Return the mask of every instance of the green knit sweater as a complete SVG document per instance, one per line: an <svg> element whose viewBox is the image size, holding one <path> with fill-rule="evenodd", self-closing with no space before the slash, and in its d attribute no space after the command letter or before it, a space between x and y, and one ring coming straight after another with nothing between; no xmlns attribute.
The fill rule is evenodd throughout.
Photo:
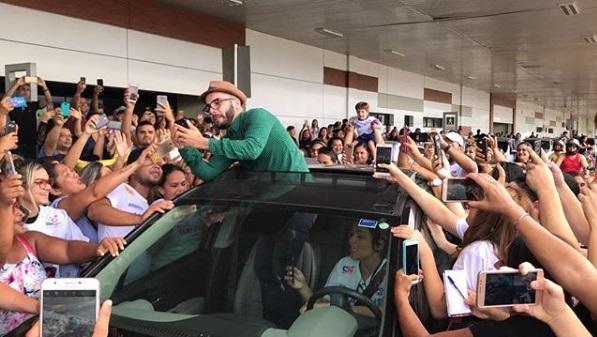
<svg viewBox="0 0 597 337"><path fill-rule="evenodd" d="M221 139L209 139L209 150L212 154L211 160L207 161L202 160L202 154L198 149L187 147L180 150L181 156L195 175L206 181L212 180L236 161L240 162L241 166L254 171L301 172L309 172L304 158L293 141L277 118L265 109L258 108L248 110L239 114L228 129L226 136Z"/></svg>

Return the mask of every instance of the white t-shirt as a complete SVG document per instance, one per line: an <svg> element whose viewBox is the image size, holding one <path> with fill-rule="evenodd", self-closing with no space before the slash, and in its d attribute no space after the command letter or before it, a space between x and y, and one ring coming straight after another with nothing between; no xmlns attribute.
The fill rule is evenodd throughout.
<svg viewBox="0 0 597 337"><path fill-rule="evenodd" d="M456 227L456 232L457 236L461 239L463 239L465 233L468 229L469 228L469 224L467 223L466 218L460 218L457 220Z"/></svg>
<svg viewBox="0 0 597 337"><path fill-rule="evenodd" d="M381 124L377 118L370 116L364 120L359 120L358 118L354 118L355 128L358 136L360 136L364 134L372 134L373 132L372 123L374 122L380 124Z"/></svg>
<svg viewBox="0 0 597 337"><path fill-rule="evenodd" d="M495 265L499 260L496 254L494 245L489 241L483 240L481 241L476 241L463 248L458 257L452 269L457 270L465 270L467 277L467 285L469 289L476 290L477 288L478 273L481 271L489 271L497 269Z"/></svg>
<svg viewBox="0 0 597 337"><path fill-rule="evenodd" d="M347 256L339 260L330 274L324 287L335 286L344 286L350 289L357 290L360 294L366 289L374 275L370 275L367 280L362 280L362 276L360 270L359 261L354 259L349 256ZM377 290L371 297L372 302L376 305L381 305L384 298L385 292L384 283L387 275L385 275ZM385 258L376 272L377 273L385 273L386 261ZM361 287L358 286L361 282Z"/></svg>
<svg viewBox="0 0 597 337"><path fill-rule="evenodd" d="M147 200L136 191L136 190L126 183L122 183L106 196L110 202L111 206L119 210L131 213L137 215L143 214L149 207ZM110 226L102 224L98 224L98 239L101 240L107 237L124 237L133 230L136 226Z"/></svg>
<svg viewBox="0 0 597 337"><path fill-rule="evenodd" d="M65 210L46 206L41 206L36 220L32 223L23 224L26 231L38 231L50 236L66 240L75 240L89 242L89 239L82 233L80 229L67 214ZM63 265L59 266L54 264L43 263L48 268L56 268L56 277L77 277L79 270L78 265Z"/></svg>
<svg viewBox="0 0 597 337"><path fill-rule="evenodd" d="M465 177L467 174L467 172L460 166L456 163L455 163L451 165L450 166L450 174L454 177Z"/></svg>

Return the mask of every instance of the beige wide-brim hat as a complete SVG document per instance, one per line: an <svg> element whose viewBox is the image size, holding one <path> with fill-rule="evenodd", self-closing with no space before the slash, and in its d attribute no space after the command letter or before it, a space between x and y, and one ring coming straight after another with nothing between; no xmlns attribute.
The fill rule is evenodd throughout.
<svg viewBox="0 0 597 337"><path fill-rule="evenodd" d="M203 102L207 103L205 100L207 95L214 92L221 92L226 93L232 95L236 97L241 101L242 105L245 105L247 97L244 93L233 84L227 81L219 80L213 80L215 81L210 81L208 89L202 93L200 97Z"/></svg>

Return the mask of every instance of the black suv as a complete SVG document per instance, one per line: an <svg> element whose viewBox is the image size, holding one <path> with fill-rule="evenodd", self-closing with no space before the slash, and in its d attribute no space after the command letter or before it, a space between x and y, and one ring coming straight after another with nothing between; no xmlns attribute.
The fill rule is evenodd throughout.
<svg viewBox="0 0 597 337"><path fill-rule="evenodd" d="M116 258L105 257L88 267L83 276L97 278L101 283L101 298L111 298L114 303L111 321L112 332L119 336L220 336L224 337L311 336L399 336L393 302L394 272L398 266L398 240L392 238L389 227L408 220L417 227L417 208L397 186L372 178L370 171L353 172L321 170L308 173L252 173L233 169L214 181L198 187L177 198L175 208L163 215L153 217L129 235L127 248ZM328 276L338 261L348 254L348 235L354 226L380 229L388 242L383 253L387 261L380 271L384 274L382 285L386 290L381 304L377 305L354 289L339 287L325 287ZM300 313L303 302L297 291L285 281L288 266L295 266L301 270L314 294ZM352 309L355 302L370 309L371 315L355 314ZM332 306L310 308L318 298L328 300Z"/></svg>

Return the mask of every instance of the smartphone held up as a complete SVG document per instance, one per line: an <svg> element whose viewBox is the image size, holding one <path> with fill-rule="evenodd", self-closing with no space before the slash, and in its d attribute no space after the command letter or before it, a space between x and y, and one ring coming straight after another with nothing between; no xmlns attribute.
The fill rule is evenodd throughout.
<svg viewBox="0 0 597 337"><path fill-rule="evenodd" d="M389 175L389 170L385 168L380 167L379 164L390 164L392 159L392 144L376 144L376 159L375 170L376 174L381 175Z"/></svg>
<svg viewBox="0 0 597 337"><path fill-rule="evenodd" d="M40 312L41 332L41 337L65 336L66 337L91 336L95 325L99 310L99 282L93 278L51 278L43 281L41 288Z"/></svg>
<svg viewBox="0 0 597 337"><path fill-rule="evenodd" d="M477 304L480 308L501 307L509 307L518 304L527 304L531 305L539 303L541 294L531 287L531 282L537 280L542 280L544 276L542 268L529 271L527 275L522 275L519 271L511 270L481 271L478 278L477 297Z"/></svg>
<svg viewBox="0 0 597 337"><path fill-rule="evenodd" d="M442 201L447 202L463 202L479 200L482 198L483 192L482 188L473 180L469 178L449 178L443 180L442 187Z"/></svg>

